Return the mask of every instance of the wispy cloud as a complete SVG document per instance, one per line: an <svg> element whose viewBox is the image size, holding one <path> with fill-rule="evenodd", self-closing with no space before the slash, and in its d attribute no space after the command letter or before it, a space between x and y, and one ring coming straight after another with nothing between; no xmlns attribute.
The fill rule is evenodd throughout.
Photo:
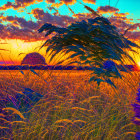
<svg viewBox="0 0 140 140"><path fill-rule="evenodd" d="M125 17L130 14L128 13L119 13L115 12L113 15L117 17Z"/></svg>
<svg viewBox="0 0 140 140"><path fill-rule="evenodd" d="M114 13L119 11L119 9L114 7L108 6L109 5L105 6L101 6L97 8L99 9L97 9L99 13L103 14L110 13Z"/></svg>
<svg viewBox="0 0 140 140"><path fill-rule="evenodd" d="M15 2L8 2L1 7L0 6L0 10L4 10L12 8L14 9L25 8L23 7L28 6L35 3L36 2L43 2L43 0L15 0Z"/></svg>
<svg viewBox="0 0 140 140"><path fill-rule="evenodd" d="M135 32L137 31L133 32L134 31L128 31L126 35L127 38L128 36L128 38L133 40L134 41L140 41L140 31Z"/></svg>
<svg viewBox="0 0 140 140"><path fill-rule="evenodd" d="M23 18L16 17L10 16L8 16L4 17L3 15L2 19L3 21L7 21L16 26L17 25L21 26L20 27L32 29L36 29L37 30L39 28L37 23L36 23L32 21L27 21Z"/></svg>
<svg viewBox="0 0 140 140"><path fill-rule="evenodd" d="M62 15L56 16L58 15L52 15L48 13L46 13L41 9L37 8L33 10L32 10L31 14L33 14L36 19L37 19L39 24L41 24L42 22L42 24L47 22L58 26L64 27L71 23L75 21L76 20L72 17L70 17L66 15Z"/></svg>
<svg viewBox="0 0 140 140"><path fill-rule="evenodd" d="M75 14L71 17L67 15L60 15L57 8L56 9L52 6L58 7L56 5L59 4L58 8L60 5L65 3L68 4L72 4L76 2L72 0L67 1L65 0L61 0L61 3L55 3L54 4L54 0L46 0L46 2L52 3L51 7L49 7L49 10L55 10L56 12L57 13L53 14L46 12L42 9L36 8L31 11L30 15L35 17L38 21L34 22L30 20L25 20L25 18L14 16L4 16L2 13L0 16L0 28L1 32L0 37L2 39L19 39L29 41L38 41L44 39L44 34L38 34L38 29L46 22L54 25L62 27L66 27L72 23L78 21L80 21L91 18L95 18L94 14L88 13L81 13ZM112 15L109 19L111 23L112 24L116 26L122 34L130 27L125 36L131 39L137 40L140 38L139 34L140 34L138 29L140 29L140 23L135 23L134 25L133 19L126 18L128 17L126 16L130 14L128 13L118 13L119 9L109 6L102 6L97 9L98 14L109 13L113 13ZM26 0L26 4L21 0L16 0L15 3L6 3L9 5L19 5L17 6L29 5L35 2L35 0L29 0L27 3L27 0ZM82 0L85 2L90 2L90 0ZM3 24L3 22L7 22L8 23L7 25ZM38 2L42 2L42 0L37 0ZM94 0L91 2L95 2Z"/></svg>
<svg viewBox="0 0 140 140"><path fill-rule="evenodd" d="M41 9L35 8L37 9L32 10L31 14L37 19L37 22L34 22L30 20L28 21L21 17L11 16L5 16L1 15L0 18L4 22L8 22L7 26L1 23L0 24L0 28L1 32L0 37L2 39L19 39L29 41L36 41L44 39L44 34L38 34L38 31L37 31L43 24L47 22L57 26L64 27L68 26L70 24L76 20L72 17L67 16L63 15L58 15L60 16L55 15L51 15L51 14L45 12Z"/></svg>
<svg viewBox="0 0 140 140"><path fill-rule="evenodd" d="M62 4L68 4L72 5L76 3L76 0L60 0L60 3L57 3L56 0L44 0L48 3L54 3L59 6Z"/></svg>
<svg viewBox="0 0 140 140"><path fill-rule="evenodd" d="M83 0L84 3L88 3L95 4L96 2L96 0Z"/></svg>

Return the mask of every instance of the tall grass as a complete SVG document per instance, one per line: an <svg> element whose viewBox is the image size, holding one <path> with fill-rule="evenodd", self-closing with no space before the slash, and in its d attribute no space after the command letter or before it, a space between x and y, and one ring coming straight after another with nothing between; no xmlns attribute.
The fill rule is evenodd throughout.
<svg viewBox="0 0 140 140"><path fill-rule="evenodd" d="M9 136L16 140L35 140L39 139L46 140L50 139L53 140L58 140L62 139L67 140L84 140L88 139L97 140L114 140L118 140L135 139L134 135L136 131L138 131L136 126L131 121L134 115L131 103L133 103L139 82L139 73L133 73L133 75L122 73L128 79L117 80L113 79L118 89L114 89L106 83L100 85L100 88L97 88L97 83L93 82L88 84L88 80L90 77L90 72L76 71L65 71L61 72L55 71L47 71L41 74L48 83L48 84L41 79L37 80L37 76L32 73L29 75L28 80L24 84L25 77L21 73L17 73L17 75L9 85L10 76L5 77L5 80L1 80L1 84L3 87L2 93L5 94L5 90L12 96L18 92L23 92L23 87L29 87L36 92L40 93L45 96L35 104L32 109L25 113L25 112L9 112L8 117L12 114L12 119L0 117L8 121L9 125L7 127L10 129L7 134L11 133L11 135L4 135L3 139ZM6 132L6 126L1 126L1 130ZM0 79L3 79L2 74ZM12 74L14 78L14 71ZM19 120L19 116L21 117Z"/></svg>
<svg viewBox="0 0 140 140"><path fill-rule="evenodd" d="M134 109L135 115L133 119L133 123L135 123L139 128L140 131L140 128L140 89L138 88L137 98L136 99L136 103L132 104L132 105ZM139 140L140 138L140 132L138 131L135 136L137 140ZM139 85L140 87L140 84Z"/></svg>
<svg viewBox="0 0 140 140"><path fill-rule="evenodd" d="M105 83L101 83L100 87L97 87L97 82L88 82L92 72L86 71L87 72L79 71L38 71L36 76L33 71L27 71L23 74L19 71L9 72L3 71L5 75L0 74L0 90L1 94L0 119L0 139L29 140L104 140L132 140L136 138L134 136L138 129L131 121L134 115L131 104L135 98L135 94L140 80L139 77L139 73L133 72L133 75L122 73L121 74L125 76L120 79L113 79L114 72L112 71L109 77L114 84L115 82L116 89ZM126 39L118 33L116 27L112 26L108 20L102 17L97 17L95 20L91 19L73 24L66 29L55 27L49 24L45 27L51 26L50 31L45 35L48 35L54 31L58 32L61 36L56 36L55 40L50 40L44 43L44 45L53 44L54 50L52 50L52 56L50 60L58 53L62 50L63 53L75 52L69 57L73 58L78 56L78 60L82 60L80 63L88 64L94 68L94 72L92 76L95 74L105 80L109 80L106 77L108 73L104 70L103 76L101 75L103 70L103 62L109 59L117 60L123 63L121 55L125 55L128 59L133 62L132 58L122 49L127 48L132 50L131 46L138 47L137 45ZM27 111L20 111L7 103L5 105L5 101L14 100L17 93L24 94L24 88L29 88L34 91L43 95L43 98L41 99ZM84 7L97 16L100 16L93 10L87 6ZM53 46L49 46L46 51L48 51ZM101 81L99 79L92 78L97 81ZM42 27L42 31L47 28ZM94 41L92 36L96 36ZM80 33L83 38L79 37ZM23 107L27 105L22 104ZM72 36L74 32L75 36ZM74 47L70 46L74 44ZM115 74L119 74L115 72Z"/></svg>
<svg viewBox="0 0 140 140"><path fill-rule="evenodd" d="M105 82L115 87L114 83L111 80L112 77L117 78L123 78L120 74L120 70L117 66L117 64L121 64L124 68L124 64L129 62L132 64L136 64L132 57L129 55L127 50L134 52L134 47L139 48L140 48L138 45L125 38L114 25L112 25L108 19L100 16L94 10L87 6L84 7L91 12L92 12L92 14L97 16L96 18L92 19L86 19L82 21L73 23L65 28L61 28L48 23L46 23L39 29L39 33L45 31L47 32L45 36L47 36L55 32L56 34L52 38L45 41L45 42L40 48L47 46L46 53L50 53L51 59L50 57L50 62L54 59L56 55L58 55L62 54L68 57L63 57L63 59L57 64L63 64L67 63L68 65L74 63L78 65L87 66L87 65L91 67L93 72L91 76L90 81L96 81L99 86L101 82Z"/></svg>

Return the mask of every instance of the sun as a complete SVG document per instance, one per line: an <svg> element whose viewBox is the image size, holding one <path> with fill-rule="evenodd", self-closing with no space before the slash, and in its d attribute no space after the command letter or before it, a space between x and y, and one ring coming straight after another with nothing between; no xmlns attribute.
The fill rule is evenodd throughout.
<svg viewBox="0 0 140 140"><path fill-rule="evenodd" d="M139 62L137 64L140 68L140 62Z"/></svg>

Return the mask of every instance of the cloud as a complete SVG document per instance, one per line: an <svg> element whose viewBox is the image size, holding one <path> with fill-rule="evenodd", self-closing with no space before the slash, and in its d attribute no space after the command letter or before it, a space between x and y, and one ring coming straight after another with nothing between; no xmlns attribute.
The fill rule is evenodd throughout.
<svg viewBox="0 0 140 140"><path fill-rule="evenodd" d="M1 7L0 6L0 10L4 10L12 8L15 9L24 8L22 7L28 6L36 2L41 2L44 0L15 0L15 2L8 2Z"/></svg>
<svg viewBox="0 0 140 140"><path fill-rule="evenodd" d="M11 23L11 24L18 25L22 28L28 28L34 30L36 29L36 31L39 27L40 26L36 23L32 21L27 21L23 18L16 17L10 16L5 16L7 17L2 17L3 22L4 21L7 21Z"/></svg>
<svg viewBox="0 0 140 140"><path fill-rule="evenodd" d="M15 0L15 2L8 2L1 7L0 6L0 10L4 10L12 8L16 10L20 8L24 8L24 7L28 6L37 2L43 2L43 0ZM55 1L57 0L45 0L46 3L52 3L52 6L57 7L57 8L63 5L64 4L68 5L68 4L72 5L76 3L76 0L59 0L59 4L58 2ZM88 3L90 3L95 4L96 0L83 0L83 2Z"/></svg>
<svg viewBox="0 0 140 140"><path fill-rule="evenodd" d="M133 31L138 29L139 28L140 30L140 23L136 23L130 26L130 31Z"/></svg>
<svg viewBox="0 0 140 140"><path fill-rule="evenodd" d="M108 6L109 5L105 6L101 6L97 8L99 9L97 9L99 13L104 14L108 13L112 13L119 12L119 9L114 7Z"/></svg>
<svg viewBox="0 0 140 140"><path fill-rule="evenodd" d="M74 14L73 17L71 17L64 15L52 15L43 11L42 9L36 8L37 9L33 9L30 14L34 14L33 15L37 20L37 22L30 21L26 21L24 18L9 16L4 17L1 13L0 18L0 20L10 23L6 25L2 24L2 21L0 24L0 32L1 30L0 38L3 39L19 39L27 41L34 41L45 40L44 33L39 34L37 30L46 22L57 26L64 27L68 26L69 25L74 22L79 21L85 20L91 18L95 18L95 16L93 14L89 13L84 13ZM132 21L126 17L129 14L127 13L114 13L109 19L112 25L115 25L122 34L130 27L131 27L126 34L126 38L127 37L131 39L135 39L135 37L137 41L139 36L138 27L140 30L140 23L133 24L135 23L129 21Z"/></svg>
<svg viewBox="0 0 140 140"><path fill-rule="evenodd" d="M140 23L135 23L131 22L130 23L131 19L127 19L129 18L122 16L124 17L120 17L120 15L117 15L118 16L113 16L109 18L110 21L112 25L116 26L118 28L119 32L123 34L125 33L125 37L126 37L131 40L134 41L135 41L139 42L140 34L140 30L139 32L140 27ZM123 14L122 14L121 15L125 15Z"/></svg>
<svg viewBox="0 0 140 140"><path fill-rule="evenodd" d="M77 18L74 20L79 21L80 21L92 18L93 18L93 19L97 16L90 13L77 13L79 14L74 14L73 17Z"/></svg>
<svg viewBox="0 0 140 140"><path fill-rule="evenodd" d="M132 25L126 22L128 20L123 19L125 20L123 20L117 17L112 16L112 17L109 18L109 22L110 21L112 25L116 26L120 32L121 33L123 34L125 31L127 29ZM124 17L123 16L123 18L124 18Z"/></svg>
<svg viewBox="0 0 140 140"><path fill-rule="evenodd" d="M33 14L36 19L37 19L39 24L43 23L41 24L43 24L47 22L51 24L59 26L64 27L68 26L69 24L75 21L76 20L72 17L66 16L67 15L62 15L56 16L58 15L52 15L48 13L46 13L41 9L37 8L33 10L32 10L31 14Z"/></svg>
<svg viewBox="0 0 140 140"><path fill-rule="evenodd" d="M48 3L55 3L55 0L44 0Z"/></svg>
<svg viewBox="0 0 140 140"><path fill-rule="evenodd" d="M126 34L126 38L127 37L132 40L136 41L140 41L139 38L140 40L140 31L135 32L131 31L130 31Z"/></svg>
<svg viewBox="0 0 140 140"><path fill-rule="evenodd" d="M62 6L60 5L67 4L68 6L68 4L72 5L76 3L76 0L60 0L60 3L57 3L56 0L46 0L47 3L53 3L57 5L58 6Z"/></svg>
<svg viewBox="0 0 140 140"><path fill-rule="evenodd" d="M2 24L0 22L0 32L1 30L0 37L1 39L5 38L7 34L6 35L5 29L6 31L6 27Z"/></svg>
<svg viewBox="0 0 140 140"><path fill-rule="evenodd" d="M28 41L32 41L41 40L43 37L44 39L43 34L38 34L38 31L36 31L40 28L39 24L32 21L26 21L25 19L11 16L5 16L7 17L0 16L0 19L1 17L2 21L5 21L9 23L10 24L4 25L0 23L0 32L1 30L0 38L3 39L19 39Z"/></svg>
<svg viewBox="0 0 140 140"><path fill-rule="evenodd" d="M134 20L132 19L127 18L127 15L129 15L129 13L117 13L117 12L113 14L113 17L116 19L121 20L128 24L134 24L132 21Z"/></svg>
<svg viewBox="0 0 140 140"><path fill-rule="evenodd" d="M84 3L88 3L95 4L96 2L96 0L83 0Z"/></svg>
<svg viewBox="0 0 140 140"><path fill-rule="evenodd" d="M44 37L40 37L42 36L40 35L36 32L35 34L34 30L32 30L28 28L21 28L11 25L4 26L4 27L0 25L0 29L2 27L1 33L0 36L1 39L19 39L29 41L33 41L40 40Z"/></svg>
<svg viewBox="0 0 140 140"><path fill-rule="evenodd" d="M114 16L119 17L125 17L130 14L128 13L117 13L117 12L113 14Z"/></svg>
<svg viewBox="0 0 140 140"><path fill-rule="evenodd" d="M52 5L50 6L58 8L64 4L65 3L62 2L58 3L52 3Z"/></svg>
<svg viewBox="0 0 140 140"><path fill-rule="evenodd" d="M37 30L45 23L47 22L54 25L64 27L68 26L71 23L75 21L76 20L72 17L66 16L61 15L61 16L52 15L48 13L46 13L41 9L37 9L39 8L32 10L32 12L31 12L37 20L37 22L36 23L32 21L27 21L23 18L16 17L10 16L6 16L5 18L2 14L0 17L2 20L3 21L8 22L8 24L6 25L0 24L0 28L1 32L0 37L2 39L19 39L27 41L38 41L44 39L45 39L45 33L39 34Z"/></svg>
<svg viewBox="0 0 140 140"><path fill-rule="evenodd" d="M61 2L62 2L68 5L68 4L72 5L76 3L76 0L61 0Z"/></svg>
<svg viewBox="0 0 140 140"><path fill-rule="evenodd" d="M4 29L4 24L3 26L0 22L0 30L3 31Z"/></svg>

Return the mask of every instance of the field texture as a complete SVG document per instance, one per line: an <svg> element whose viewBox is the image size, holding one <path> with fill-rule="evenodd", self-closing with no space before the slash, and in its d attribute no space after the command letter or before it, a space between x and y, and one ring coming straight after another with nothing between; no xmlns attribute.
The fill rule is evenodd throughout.
<svg viewBox="0 0 140 140"><path fill-rule="evenodd" d="M18 71L0 71L0 139L29 140L135 140L134 135L140 128L134 124L133 125L132 118L134 115L133 108L131 104L135 102L136 95L138 86L140 80L138 72L133 72L130 74L123 73L123 79L113 79L114 82L117 88L116 89L112 87L106 83L101 83L100 87L98 87L96 82L89 83L88 81L90 77L90 71L63 71L32 71L27 70L22 72Z"/></svg>

